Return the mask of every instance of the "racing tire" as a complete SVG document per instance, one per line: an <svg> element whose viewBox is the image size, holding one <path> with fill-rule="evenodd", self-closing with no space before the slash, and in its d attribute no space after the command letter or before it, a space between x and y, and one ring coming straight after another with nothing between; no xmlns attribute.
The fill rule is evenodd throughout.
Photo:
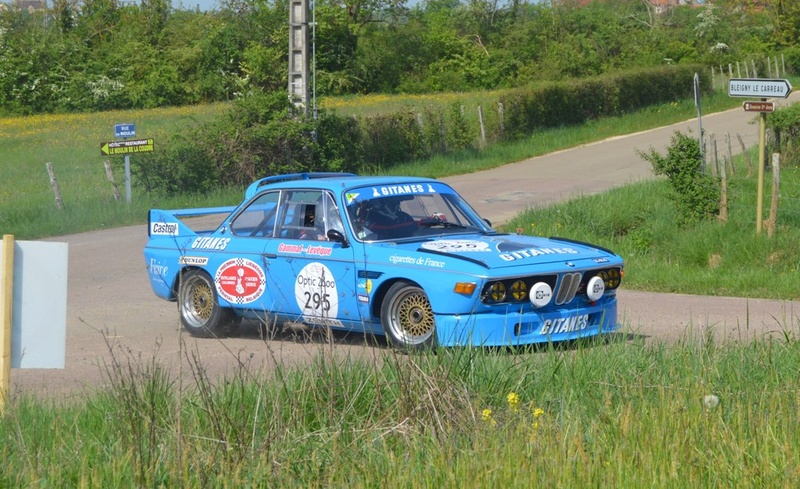
<svg viewBox="0 0 800 489"><path fill-rule="evenodd" d="M400 281L395 283L389 288L381 305L381 323L385 333L393 346L400 349L413 350L421 350L433 347L436 343L436 331L435 318L427 295L422 288L405 281Z"/></svg>
<svg viewBox="0 0 800 489"><path fill-rule="evenodd" d="M183 273L180 278L178 297L178 307L182 325L192 336L201 338L218 337L226 337L237 329L241 319L230 309L219 306L218 295L213 281L207 273L201 270L195 269Z"/></svg>

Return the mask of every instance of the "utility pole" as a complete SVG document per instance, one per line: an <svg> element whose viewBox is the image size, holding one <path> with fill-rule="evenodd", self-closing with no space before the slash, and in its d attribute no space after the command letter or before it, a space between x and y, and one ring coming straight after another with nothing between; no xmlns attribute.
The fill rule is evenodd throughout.
<svg viewBox="0 0 800 489"><path fill-rule="evenodd" d="M294 107L306 114L309 107L309 90L310 86L309 79L310 66L309 45L309 0L291 0L289 14L289 46L288 91L290 99Z"/></svg>

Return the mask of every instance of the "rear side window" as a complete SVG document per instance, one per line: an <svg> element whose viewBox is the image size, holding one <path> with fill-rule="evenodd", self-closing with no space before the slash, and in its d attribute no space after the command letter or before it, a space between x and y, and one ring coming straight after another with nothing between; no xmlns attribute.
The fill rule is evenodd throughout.
<svg viewBox="0 0 800 489"><path fill-rule="evenodd" d="M274 236L277 211L280 192L275 191L273 192L268 192L259 196L255 199L231 222L231 233L238 236L269 237Z"/></svg>

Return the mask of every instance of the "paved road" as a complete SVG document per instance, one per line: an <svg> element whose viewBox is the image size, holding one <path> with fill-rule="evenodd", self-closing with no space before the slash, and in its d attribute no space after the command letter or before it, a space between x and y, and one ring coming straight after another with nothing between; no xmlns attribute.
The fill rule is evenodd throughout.
<svg viewBox="0 0 800 489"><path fill-rule="evenodd" d="M176 305L157 299L150 290L142 254L147 235L145 225L61 237L51 239L69 244L69 275L66 368L62 370L12 370L12 394L23 391L78 398L102 385L113 354L123 364L144 365L155 356L175 372L180 368L188 371L187 362L177 363L182 348L199 357L209 373L231 373L239 360L255 368L272 368L276 363L291 364L308 360L327 344L318 334L310 339L303 329L284 331L278 339L260 340L256 326L247 325L238 336L224 341L196 340L180 332ZM675 130L697 132L697 120L617 138L508 165L501 168L445 179L470 200L483 216L499 224L524 209L652 177L649 165L634 153L652 147L663 152ZM800 302L792 302L635 292L619 290L621 320L631 334L653 341L674 341L690 333L699 337L711 332L719 338L740 339L777 333L782 337L785 327L795 337L800 330ZM734 137L734 152L738 149L737 133L750 145L757 144L757 127L748 123L754 116L739 109L702 118L706 132L716 134L721 145L726 133ZM334 349L337 355L368 355L376 351L358 337L336 335Z"/></svg>

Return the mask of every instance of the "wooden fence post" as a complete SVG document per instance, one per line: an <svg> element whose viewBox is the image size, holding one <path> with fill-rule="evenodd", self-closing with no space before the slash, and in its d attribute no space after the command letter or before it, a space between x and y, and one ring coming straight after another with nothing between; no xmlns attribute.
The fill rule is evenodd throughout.
<svg viewBox="0 0 800 489"><path fill-rule="evenodd" d="M12 313L13 301L14 247L15 240L13 235L7 234L3 235L2 258L3 268L0 272L2 283L0 290L0 301L2 301L2 317L0 317L0 347L2 351L0 358L0 415L4 414L6 402L10 386L11 354L11 339L13 315Z"/></svg>
<svg viewBox="0 0 800 489"><path fill-rule="evenodd" d="M720 181L721 185L719 219L720 222L727 222L728 218L728 210L727 187L727 181L726 162L724 158L723 161L719 168Z"/></svg>
<svg viewBox="0 0 800 489"><path fill-rule="evenodd" d="M503 139L504 137L504 130L505 126L504 121L504 107L502 102L499 102L498 105L499 124L500 130L500 138Z"/></svg>
<svg viewBox="0 0 800 489"><path fill-rule="evenodd" d="M717 142L714 133L711 133L710 138L713 154L712 176L716 176L719 172L719 160L717 148Z"/></svg>
<svg viewBox="0 0 800 489"><path fill-rule="evenodd" d="M730 133L725 133L725 139L728 151L726 161L730 164L728 169L731 175L731 176L735 175L735 171L733 159L731 140Z"/></svg>
<svg viewBox="0 0 800 489"><path fill-rule="evenodd" d="M47 161L46 166L50 179L50 183L55 195L55 199L56 205L58 209L63 209L64 207L57 180L54 171L52 163L48 162Z"/></svg>
<svg viewBox="0 0 800 489"><path fill-rule="evenodd" d="M772 158L772 173L773 177L772 182L772 187L770 211L769 217L767 223L767 231L768 237L772 237L774 234L776 226L777 214L778 208L780 172L780 153L773 153Z"/></svg>
<svg viewBox="0 0 800 489"><path fill-rule="evenodd" d="M747 172L747 177L750 177L752 174L752 164L749 153L741 135L737 133L737 137L739 141L742 148L743 155L744 155L747 166L748 171Z"/></svg>
<svg viewBox="0 0 800 489"><path fill-rule="evenodd" d="M481 144L482 146L486 144L486 135L482 107L481 105L478 105L478 117L479 121L480 131Z"/></svg>

